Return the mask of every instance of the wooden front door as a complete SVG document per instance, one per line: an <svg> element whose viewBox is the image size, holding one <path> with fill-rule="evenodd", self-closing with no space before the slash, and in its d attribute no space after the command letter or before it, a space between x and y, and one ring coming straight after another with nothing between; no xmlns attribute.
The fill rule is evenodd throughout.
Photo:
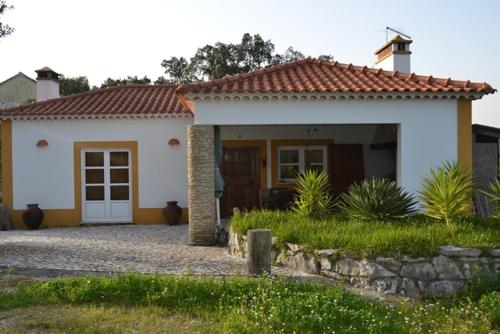
<svg viewBox="0 0 500 334"><path fill-rule="evenodd" d="M250 210L258 207L259 175L259 147L249 147L233 148L223 147L223 154L221 172L225 183L223 195L221 199L221 214L223 218L227 218L231 216L234 207L238 207L240 210L245 209Z"/></svg>
<svg viewBox="0 0 500 334"><path fill-rule="evenodd" d="M330 181L333 193L336 195L346 192L351 184L358 182L364 179L364 169L363 148L363 144L335 144L330 146L329 171Z"/></svg>

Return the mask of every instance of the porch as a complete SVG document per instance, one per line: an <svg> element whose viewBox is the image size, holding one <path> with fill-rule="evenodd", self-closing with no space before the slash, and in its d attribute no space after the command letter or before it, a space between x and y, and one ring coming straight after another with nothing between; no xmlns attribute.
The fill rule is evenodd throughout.
<svg viewBox="0 0 500 334"><path fill-rule="evenodd" d="M229 219L235 206L243 211L260 208L274 208L287 209L293 196L296 176L304 170L313 169L325 171L329 176L332 195L339 195L348 190L349 186L366 178L382 178L397 179L397 124L353 124L331 125L312 124L308 125L278 125L220 126L215 131L220 133L220 143L222 154L220 160L220 170L225 184L221 204L221 216Z"/></svg>

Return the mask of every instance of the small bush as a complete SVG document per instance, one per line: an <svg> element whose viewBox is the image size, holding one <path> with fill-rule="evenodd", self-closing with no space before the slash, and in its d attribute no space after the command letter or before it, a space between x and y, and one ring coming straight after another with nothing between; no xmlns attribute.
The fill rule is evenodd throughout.
<svg viewBox="0 0 500 334"><path fill-rule="evenodd" d="M488 186L488 190L486 191L480 191L483 193L493 202L495 206L495 210L492 215L492 217L496 218L500 218L500 180L496 180L495 182L491 182Z"/></svg>
<svg viewBox="0 0 500 334"><path fill-rule="evenodd" d="M292 210L299 215L313 217L320 217L328 215L336 204L333 198L329 193L329 186L328 175L323 171L320 172L316 170L306 170L305 172L301 173L297 179L296 188L298 194L294 199L292 206Z"/></svg>
<svg viewBox="0 0 500 334"><path fill-rule="evenodd" d="M352 185L347 193L342 195L342 207L349 216L363 220L373 220L382 221L402 218L413 212L416 202L413 196L406 192L393 181L385 179L373 179L369 180L365 180L357 184Z"/></svg>
<svg viewBox="0 0 500 334"><path fill-rule="evenodd" d="M422 207L425 211L426 215L435 219L445 222L449 232L452 233L455 229L455 223L460 216L466 216L469 212L472 199L472 179L470 173L462 166L456 163L445 162L441 167L431 170L430 175L423 180L422 189L420 192L420 200L423 202Z"/></svg>

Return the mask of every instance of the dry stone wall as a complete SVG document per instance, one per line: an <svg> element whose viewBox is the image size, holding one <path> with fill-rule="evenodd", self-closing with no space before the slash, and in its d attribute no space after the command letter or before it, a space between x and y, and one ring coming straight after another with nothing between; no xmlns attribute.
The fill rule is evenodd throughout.
<svg viewBox="0 0 500 334"><path fill-rule="evenodd" d="M375 290L379 292L404 296L418 299L424 296L434 296L459 291L478 273L495 274L500 275L500 249L495 249L484 253L479 249L450 246L441 246L437 256L415 258L404 256L400 258L388 257L360 258L350 254L340 254L336 249L327 249L311 251L304 250L300 245L288 244L282 248L276 247L276 239L273 238L272 260L276 266L282 266L302 272L323 275L350 284L355 287ZM229 242L229 251L234 256L246 258L246 237L230 231Z"/></svg>

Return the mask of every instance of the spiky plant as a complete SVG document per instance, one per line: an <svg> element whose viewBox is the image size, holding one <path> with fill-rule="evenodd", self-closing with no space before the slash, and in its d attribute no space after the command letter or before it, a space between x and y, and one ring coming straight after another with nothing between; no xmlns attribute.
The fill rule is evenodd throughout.
<svg viewBox="0 0 500 334"><path fill-rule="evenodd" d="M415 198L401 187L396 184L396 182L386 179L374 179L365 180L350 186L349 191L341 196L342 200L341 206L349 216L363 220L373 220L382 221L402 218L413 212L416 204Z"/></svg>
<svg viewBox="0 0 500 334"><path fill-rule="evenodd" d="M456 220L460 217L469 214L472 197L472 178L470 172L461 165L457 163L444 162L440 168L430 170L430 175L423 179L422 187L419 198L421 200L425 215L438 220L445 222L449 232L453 234Z"/></svg>
<svg viewBox="0 0 500 334"><path fill-rule="evenodd" d="M310 170L306 170L299 175L296 181L296 187L297 195L294 199L291 207L292 211L302 216L321 217L330 213L335 206L335 201L329 192L329 185L328 176L324 171Z"/></svg>
<svg viewBox="0 0 500 334"><path fill-rule="evenodd" d="M499 219L500 217L500 181L498 178L496 181L489 183L488 188L487 190L481 190L481 192L487 196L494 204L495 205L495 209L492 215L492 217Z"/></svg>

